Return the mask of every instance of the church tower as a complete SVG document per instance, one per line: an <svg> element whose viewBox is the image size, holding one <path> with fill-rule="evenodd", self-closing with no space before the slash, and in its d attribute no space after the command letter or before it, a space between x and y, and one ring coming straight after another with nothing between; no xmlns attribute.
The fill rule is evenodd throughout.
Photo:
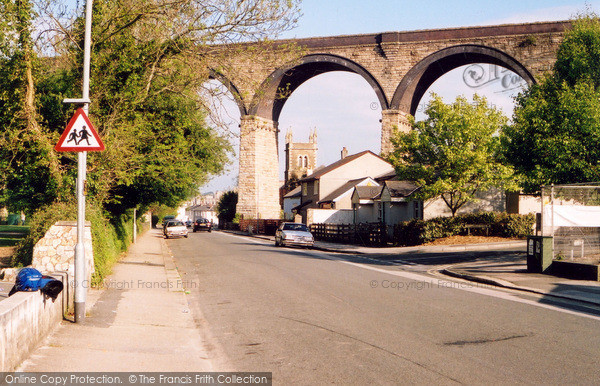
<svg viewBox="0 0 600 386"><path fill-rule="evenodd" d="M292 132L289 128L286 135L285 155L286 153L285 186L291 189L297 185L297 181L302 178L313 173L317 164L317 133L316 128L310 133L308 143L293 142L293 136Z"/></svg>

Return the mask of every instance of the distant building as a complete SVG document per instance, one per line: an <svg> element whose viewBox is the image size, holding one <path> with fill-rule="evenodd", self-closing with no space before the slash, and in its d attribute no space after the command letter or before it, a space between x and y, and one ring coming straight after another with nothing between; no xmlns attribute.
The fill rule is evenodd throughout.
<svg viewBox="0 0 600 386"><path fill-rule="evenodd" d="M216 206L210 205L205 205L201 204L187 208L186 213L190 221L194 221L202 218L207 219L212 222L216 227L219 222L216 210Z"/></svg>
<svg viewBox="0 0 600 386"><path fill-rule="evenodd" d="M285 169L285 184L289 191L296 187L298 185L297 181L304 177L313 173L316 168L317 162L317 133L315 128L309 136L309 143L293 142L293 135L290 129L286 134L285 154L286 158Z"/></svg>
<svg viewBox="0 0 600 386"><path fill-rule="evenodd" d="M379 176L391 174L394 170L389 163L379 156L368 150L349 156L345 147L341 153L341 159L327 166L321 168L301 180L301 204L295 208L296 212L302 216L303 222L309 222L308 209L345 209L352 211L351 195L355 186L375 186L379 184L374 180Z"/></svg>
<svg viewBox="0 0 600 386"><path fill-rule="evenodd" d="M211 220L215 225L218 224L218 220L216 212L216 208L220 199L225 192L218 191L216 192L212 192L196 196L182 205L178 210L178 214L177 218L186 221L186 220L193 221L199 218L205 218Z"/></svg>

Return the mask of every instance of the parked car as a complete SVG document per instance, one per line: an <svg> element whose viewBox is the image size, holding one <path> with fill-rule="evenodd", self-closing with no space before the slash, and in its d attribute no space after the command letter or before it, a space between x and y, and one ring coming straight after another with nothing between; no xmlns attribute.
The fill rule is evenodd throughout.
<svg viewBox="0 0 600 386"><path fill-rule="evenodd" d="M197 219L194 223L193 228L193 232L202 231L206 231L211 232L212 228L212 224L208 219L202 218L201 219Z"/></svg>
<svg viewBox="0 0 600 386"><path fill-rule="evenodd" d="M275 236L275 246L283 246L294 245L299 246L312 247L314 243L314 239L308 228L305 224L299 223L284 222L277 228Z"/></svg>
<svg viewBox="0 0 600 386"><path fill-rule="evenodd" d="M171 221L176 220L176 216L174 215L166 215L163 217L162 226L164 228L166 226L167 222Z"/></svg>
<svg viewBox="0 0 600 386"><path fill-rule="evenodd" d="M177 220L167 221L163 231L165 238L176 237L188 237L188 229L182 221Z"/></svg>

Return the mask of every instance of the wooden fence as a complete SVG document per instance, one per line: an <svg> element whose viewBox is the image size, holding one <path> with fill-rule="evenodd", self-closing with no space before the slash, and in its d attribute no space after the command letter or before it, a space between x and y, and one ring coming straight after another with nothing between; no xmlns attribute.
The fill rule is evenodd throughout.
<svg viewBox="0 0 600 386"><path fill-rule="evenodd" d="M384 224L376 223L344 224L336 224L314 223L309 226L315 240L338 243L355 244L366 246L385 246L387 242L387 237L386 228Z"/></svg>

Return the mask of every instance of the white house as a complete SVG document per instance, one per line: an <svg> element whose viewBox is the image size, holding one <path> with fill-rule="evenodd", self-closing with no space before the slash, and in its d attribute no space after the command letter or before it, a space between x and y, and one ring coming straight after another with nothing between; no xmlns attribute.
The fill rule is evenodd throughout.
<svg viewBox="0 0 600 386"><path fill-rule="evenodd" d="M218 222L219 223L215 206L201 204L186 208L186 216L189 220L194 221L198 219L203 218L207 219L212 222L213 226L218 226Z"/></svg>
<svg viewBox="0 0 600 386"><path fill-rule="evenodd" d="M351 209L351 195L355 186L359 185L377 185L376 178L383 175L389 174L394 171L392 165L379 156L370 151L365 151L352 155L346 155L346 151L342 151L342 158L338 161L319 169L310 175L300 180L301 186L301 203L295 210L302 215L303 223L308 221L307 210L312 209Z"/></svg>

